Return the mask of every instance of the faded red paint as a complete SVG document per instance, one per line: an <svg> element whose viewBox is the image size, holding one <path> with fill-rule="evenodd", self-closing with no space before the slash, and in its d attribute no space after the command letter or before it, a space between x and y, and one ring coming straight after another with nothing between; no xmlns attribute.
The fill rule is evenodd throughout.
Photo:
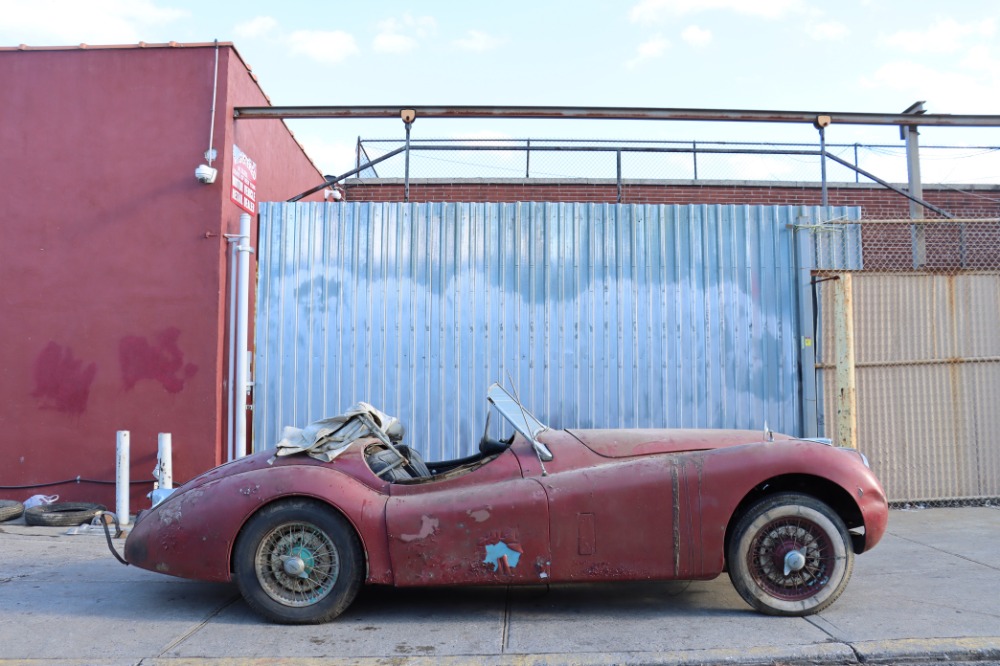
<svg viewBox="0 0 1000 666"><path fill-rule="evenodd" d="M760 433L691 431L549 431L539 436L555 455L543 468L530 443L517 436L507 452L463 470L415 482L390 484L376 477L364 461L362 449L376 440L362 440L327 465L301 454L270 460L268 451L214 470L188 485L138 521L126 544L126 556L133 565L178 576L215 581L228 580L232 549L241 528L257 509L282 498L307 497L322 501L348 518L363 544L368 565L368 583L420 586L471 584L533 584L581 581L711 579L723 572L725 533L739 515L741 503L794 482L799 490L837 507L849 528L864 528L866 537L858 552L871 549L885 533L888 510L881 484L853 451L784 437L762 442ZM612 451L624 441L646 446L660 440L662 452L608 457L594 451Z"/></svg>
<svg viewBox="0 0 1000 666"><path fill-rule="evenodd" d="M126 336L119 342L119 357L124 389L131 390L140 380L153 380L161 384L168 393L178 393L184 388L185 382L196 375L198 368L196 364L186 362L178 343L181 333L180 329L172 326L155 333L153 344L146 337Z"/></svg>
<svg viewBox="0 0 1000 666"><path fill-rule="evenodd" d="M150 480L159 432L173 433L175 479L185 481L223 461L226 436L228 249L225 234L237 232L240 209L228 200L233 142L258 161L258 196L263 201L283 200L323 180L281 120L233 121L234 105L267 105L267 99L233 47L223 44L219 52L219 81L215 133L219 175L214 186L197 183L193 170L205 160L213 89L215 50L211 45L173 47L0 50L0 84L6 102L0 106L0 144L11 158L0 162L0 209L5 217L0 248L0 281L4 286L0 323L0 418L7 441L32 441L32 447L0 447L0 485L28 485L83 477L111 481L115 475L115 431L131 430L132 479ZM65 499L115 504L115 486L71 483L50 490ZM133 510L149 506L149 485L135 484L131 498ZM0 498L25 499L32 491L0 491Z"/></svg>
<svg viewBox="0 0 1000 666"><path fill-rule="evenodd" d="M49 410L78 415L86 411L91 386L97 373L97 367L94 361L84 366L84 361L76 357L72 349L52 341L41 351L35 362L34 374L35 388L30 394L36 398L40 409Z"/></svg>

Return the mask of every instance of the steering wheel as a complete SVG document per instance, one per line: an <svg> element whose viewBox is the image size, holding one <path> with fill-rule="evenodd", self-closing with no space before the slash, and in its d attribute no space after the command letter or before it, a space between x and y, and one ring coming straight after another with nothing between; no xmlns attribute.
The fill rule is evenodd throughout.
<svg viewBox="0 0 1000 666"><path fill-rule="evenodd" d="M482 455L492 455L501 453L507 450L513 439L513 435L506 440L499 440L489 437L485 432L479 443L479 450Z"/></svg>

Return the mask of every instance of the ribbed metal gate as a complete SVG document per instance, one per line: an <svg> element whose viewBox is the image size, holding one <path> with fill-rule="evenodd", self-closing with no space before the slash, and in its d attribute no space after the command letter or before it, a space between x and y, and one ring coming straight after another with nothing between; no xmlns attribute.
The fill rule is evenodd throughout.
<svg viewBox="0 0 1000 666"><path fill-rule="evenodd" d="M545 422L556 427L736 427L800 433L798 291L791 226L818 217L816 209L797 207L619 205L558 203L480 204L339 203L261 204L254 400L254 448L273 446L285 425L300 425L340 412L361 399L403 419L410 442L431 460L471 454L485 425L485 393L489 383L511 377L524 402Z"/></svg>

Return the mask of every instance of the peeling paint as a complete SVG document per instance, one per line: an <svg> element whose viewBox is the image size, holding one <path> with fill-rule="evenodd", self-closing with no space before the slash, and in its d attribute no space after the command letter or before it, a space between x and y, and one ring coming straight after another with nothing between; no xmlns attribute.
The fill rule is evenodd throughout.
<svg viewBox="0 0 1000 666"><path fill-rule="evenodd" d="M482 523L489 519L490 515L489 506L483 508L474 510L471 509L466 512L468 516L469 516L478 523Z"/></svg>
<svg viewBox="0 0 1000 666"><path fill-rule="evenodd" d="M258 492L260 488L259 484L252 487L242 488L238 491L245 496L249 496Z"/></svg>
<svg viewBox="0 0 1000 666"><path fill-rule="evenodd" d="M163 506L158 512L160 521L162 525L167 526L180 520L182 516L180 501Z"/></svg>
<svg viewBox="0 0 1000 666"><path fill-rule="evenodd" d="M421 528L417 534L401 534L400 539L405 542L410 542L424 539L435 534L439 527L439 519L430 517L426 515L421 515Z"/></svg>
<svg viewBox="0 0 1000 666"><path fill-rule="evenodd" d="M516 568L521 556L521 552L513 549L507 544L502 541L492 544L485 545L486 551L486 555L483 563L493 565L493 572L500 571L508 575L511 569Z"/></svg>

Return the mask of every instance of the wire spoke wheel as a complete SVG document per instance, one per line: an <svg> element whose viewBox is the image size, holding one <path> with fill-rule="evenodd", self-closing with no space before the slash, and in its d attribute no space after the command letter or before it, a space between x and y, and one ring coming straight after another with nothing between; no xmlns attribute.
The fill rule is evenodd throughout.
<svg viewBox="0 0 1000 666"><path fill-rule="evenodd" d="M853 552L849 535L841 518L827 505L812 497L796 493L781 493L763 499L748 509L737 521L728 542L727 555L730 577L738 593L753 607L767 614L797 616L819 612L834 602L844 590L853 570Z"/></svg>
<svg viewBox="0 0 1000 666"><path fill-rule="evenodd" d="M777 598L795 601L806 599L815 594L818 589L828 583L835 564L833 549L823 530L811 521L800 518L789 518L774 521L758 532L749 549L747 566L756 583Z"/></svg>
<svg viewBox="0 0 1000 666"><path fill-rule="evenodd" d="M360 541L353 527L341 514L325 504L303 498L293 498L276 502L263 508L251 517L236 540L233 552L234 579L248 605L254 610L272 621L287 624L313 624L329 621L341 614L354 599L363 581L364 557Z"/></svg>
<svg viewBox="0 0 1000 666"><path fill-rule="evenodd" d="M331 592L340 572L340 558L335 545L328 535L314 525L300 522L280 526L271 531L262 541L256 553L255 571L263 589L274 601L293 607L309 606L318 602Z"/></svg>

